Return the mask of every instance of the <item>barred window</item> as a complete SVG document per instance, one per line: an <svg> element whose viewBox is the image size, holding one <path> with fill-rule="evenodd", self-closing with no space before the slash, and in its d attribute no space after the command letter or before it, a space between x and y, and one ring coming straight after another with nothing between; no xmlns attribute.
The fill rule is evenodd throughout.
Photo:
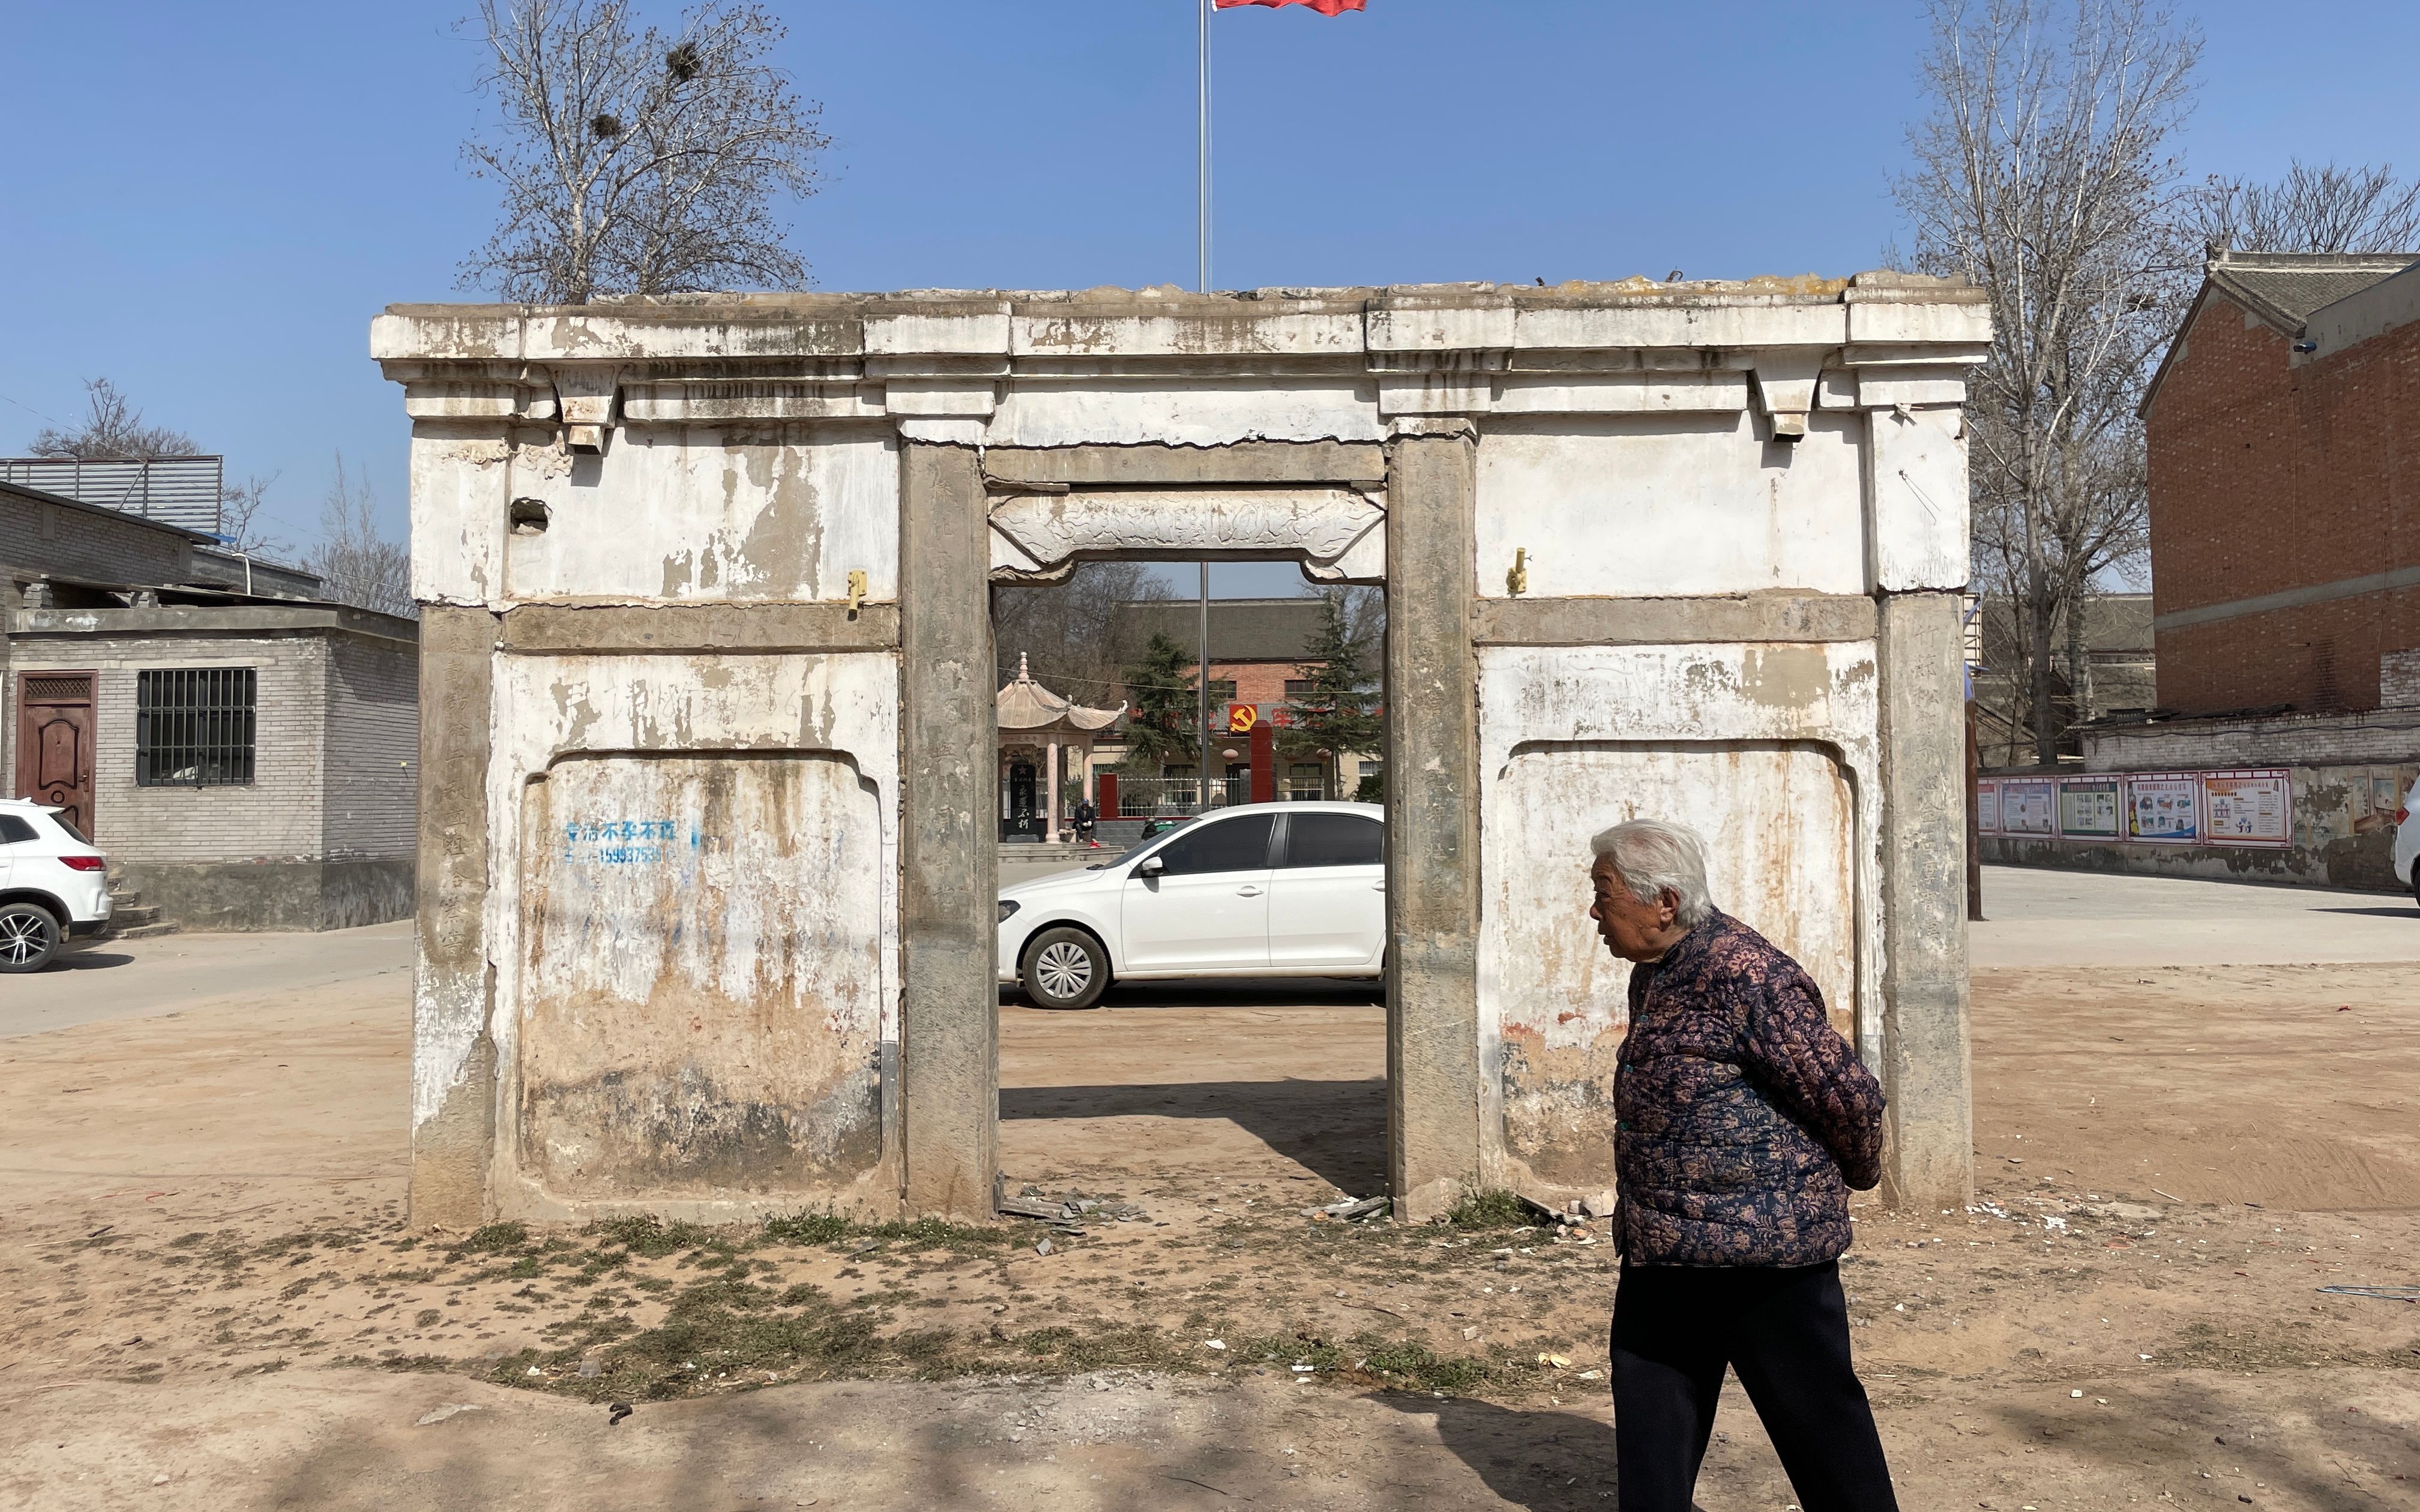
<svg viewBox="0 0 2420 1512"><path fill-rule="evenodd" d="M255 772L256 671L249 667L143 671L137 676L136 781L142 786L250 785Z"/></svg>

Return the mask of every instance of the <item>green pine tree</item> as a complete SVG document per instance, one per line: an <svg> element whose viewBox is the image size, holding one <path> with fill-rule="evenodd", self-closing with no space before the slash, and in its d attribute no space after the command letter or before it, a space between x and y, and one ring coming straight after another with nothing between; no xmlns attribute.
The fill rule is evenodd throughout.
<svg viewBox="0 0 2420 1512"><path fill-rule="evenodd" d="M1368 677L1363 659L1368 648L1351 636L1345 622L1342 594L1323 594L1324 613L1299 669L1311 686L1303 696L1295 699L1291 726L1277 732L1278 753L1290 760L1322 759L1330 761L1347 755L1376 755L1384 743L1384 721L1366 685Z"/></svg>
<svg viewBox="0 0 2420 1512"><path fill-rule="evenodd" d="M1122 767L1131 775L1158 777L1165 763L1187 763L1197 758L1198 694L1191 654L1164 633L1154 633L1140 663L1124 670L1131 709L1128 716L1129 749Z"/></svg>

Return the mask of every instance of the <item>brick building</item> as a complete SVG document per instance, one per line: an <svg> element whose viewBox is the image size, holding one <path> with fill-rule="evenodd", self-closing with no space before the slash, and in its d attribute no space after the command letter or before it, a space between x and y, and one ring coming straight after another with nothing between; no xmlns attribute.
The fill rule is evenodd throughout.
<svg viewBox="0 0 2420 1512"><path fill-rule="evenodd" d="M11 794L60 804L109 855L114 890L175 924L206 929L326 929L409 917L411 908L416 803L417 626L413 621L318 601L316 577L225 552L201 532L0 481L0 769L12 777Z"/></svg>
<svg viewBox="0 0 2420 1512"><path fill-rule="evenodd" d="M1324 609L1319 597L1295 597L1215 600L1210 603L1209 687L1214 733L1224 734L1225 708L1237 703L1255 705L1273 720L1308 691L1308 680L1320 664L1306 657L1324 623ZM1276 757L1273 748L1268 757L1278 764L1267 785L1279 797L1354 797L1364 778L1378 775L1382 764L1377 753L1347 753L1327 763ZM1182 599L1128 604L1120 623L1126 638L1121 661L1126 666L1140 662L1152 635L1162 634L1190 651L1200 638L1200 606ZM1214 775L1244 783L1255 757L1249 742L1221 738L1213 741ZM1192 778L1194 763L1170 764L1171 777ZM1099 760L1119 760L1124 748L1102 743ZM1366 661L1375 680L1375 648Z"/></svg>
<svg viewBox="0 0 2420 1512"><path fill-rule="evenodd" d="M2282 706L2304 714L2377 710L2396 674L2389 659L2420 647L2420 448L2409 437L2408 416L2420 402L2420 267L2414 255L2228 254L2211 261L2204 285L2146 398L2159 704L2185 717Z"/></svg>
<svg viewBox="0 0 2420 1512"><path fill-rule="evenodd" d="M1985 860L2403 890L2420 882L2395 870L2396 813L2420 774L2420 448L2407 439L2406 415L2420 400L2420 263L2413 255L2224 254L2208 263L2205 281L2146 397L2157 700L2148 710L2107 708L2072 727L2083 757L2076 776L2014 778L1978 810Z"/></svg>

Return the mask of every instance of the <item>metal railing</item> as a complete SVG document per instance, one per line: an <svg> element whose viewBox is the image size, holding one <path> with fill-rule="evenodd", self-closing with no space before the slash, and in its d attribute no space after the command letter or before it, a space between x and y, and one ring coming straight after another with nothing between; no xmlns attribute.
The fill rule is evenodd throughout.
<svg viewBox="0 0 2420 1512"><path fill-rule="evenodd" d="M1200 810L1201 783L1194 778L1119 778L1117 789L1118 811L1114 817L1125 819L1191 815ZM1239 774L1222 779L1212 779L1208 804L1213 809L1244 804L1249 802L1249 776Z"/></svg>

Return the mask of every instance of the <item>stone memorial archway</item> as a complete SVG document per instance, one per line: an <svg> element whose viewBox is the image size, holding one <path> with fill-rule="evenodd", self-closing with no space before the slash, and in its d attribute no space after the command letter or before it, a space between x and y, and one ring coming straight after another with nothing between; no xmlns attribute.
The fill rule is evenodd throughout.
<svg viewBox="0 0 2420 1512"><path fill-rule="evenodd" d="M1481 1185L1555 1198L1603 1185L1621 973L1592 947L1581 911L1586 834L1635 810L1690 820L1710 835L1721 900L1805 958L1892 1097L1887 1180L1898 1197L1947 1207L1968 1189L1960 596L1966 576L1962 377L1989 335L1978 297L1959 285L1872 273L1843 281L1140 294L711 297L573 309L399 305L376 322L372 347L412 414L415 590L424 606L421 968L416 987L413 1215L430 1223L637 1211L719 1217L830 1202L882 1212L988 1214L997 1173L995 701L987 582L1048 580L1087 556L1286 556L1317 578L1388 588L1389 1181L1402 1215L1428 1216ZM733 865L768 880L732 912ZM615 942L595 960L558 948L574 935Z"/></svg>

